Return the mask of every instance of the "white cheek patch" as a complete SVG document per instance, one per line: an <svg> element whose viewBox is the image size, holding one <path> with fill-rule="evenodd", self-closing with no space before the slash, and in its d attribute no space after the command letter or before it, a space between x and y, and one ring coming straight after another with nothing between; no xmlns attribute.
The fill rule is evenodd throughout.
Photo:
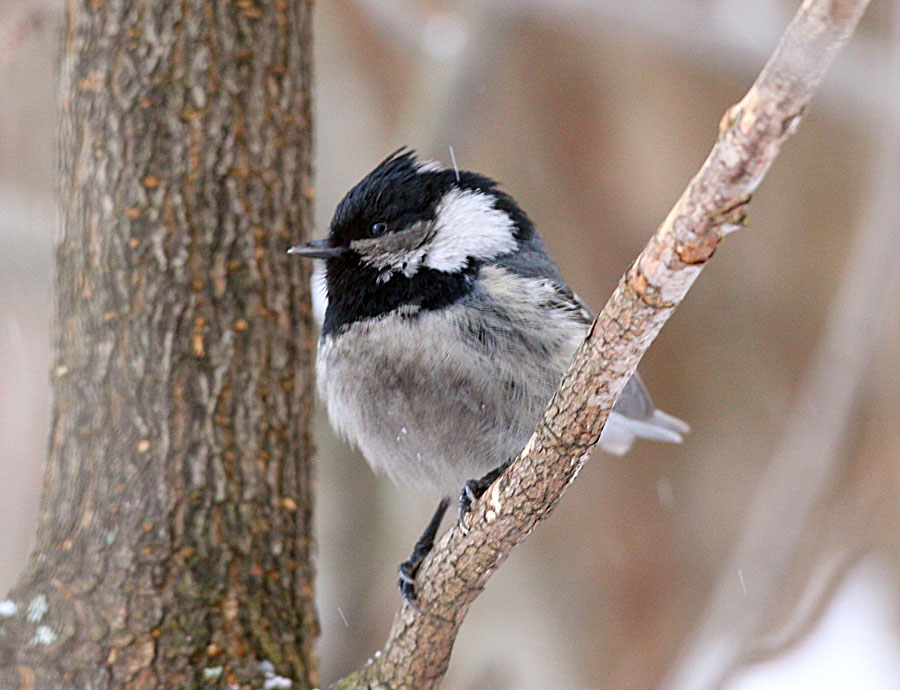
<svg viewBox="0 0 900 690"><path fill-rule="evenodd" d="M454 272L465 266L469 257L482 260L489 260L514 250L516 246L513 221L507 213L494 207L494 197L477 191L454 189L444 195L437 207L434 234L424 265L430 268L447 272Z"/></svg>

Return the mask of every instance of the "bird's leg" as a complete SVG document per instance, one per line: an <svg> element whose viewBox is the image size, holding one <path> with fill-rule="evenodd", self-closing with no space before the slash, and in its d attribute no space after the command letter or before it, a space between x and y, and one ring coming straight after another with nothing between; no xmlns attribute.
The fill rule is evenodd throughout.
<svg viewBox="0 0 900 690"><path fill-rule="evenodd" d="M481 478L468 480L463 487L459 500L459 522L463 526L463 518L471 509L471 505L484 494L484 493L503 473L510 466L512 459L507 461L490 471Z"/></svg>
<svg viewBox="0 0 900 690"><path fill-rule="evenodd" d="M443 498L439 504L433 516L415 545L412 554L398 568L399 575L398 586L403 599L413 608L418 610L416 592L415 592L417 572L427 554L432 550L438 529L449 505L449 498Z"/></svg>
<svg viewBox="0 0 900 690"><path fill-rule="evenodd" d="M416 575L424 559L434 546L434 541L441 522L449 506L449 499L444 497L439 504L433 516L415 545L412 554L398 568L399 577L398 587L403 598L412 608L418 609L416 593ZM465 514L469 512L473 503L499 478L512 462L510 459L478 479L467 480L459 498L459 519L461 524Z"/></svg>

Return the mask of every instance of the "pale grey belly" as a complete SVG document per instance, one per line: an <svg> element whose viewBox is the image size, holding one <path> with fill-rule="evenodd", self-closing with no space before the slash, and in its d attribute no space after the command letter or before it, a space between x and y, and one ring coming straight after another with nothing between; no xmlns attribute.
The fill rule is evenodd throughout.
<svg viewBox="0 0 900 690"><path fill-rule="evenodd" d="M562 346L556 337L543 358L524 351L521 337L498 342L496 336L488 346L460 337L460 320L453 310L423 313L417 328L411 328L411 322L392 315L373 323L352 325L349 332L335 339L327 338L321 341L317 363L319 390L334 428L358 446L372 467L386 472L395 481L444 495L457 493L467 479L479 477L518 453L526 443L543 408L556 386L578 340Z"/></svg>

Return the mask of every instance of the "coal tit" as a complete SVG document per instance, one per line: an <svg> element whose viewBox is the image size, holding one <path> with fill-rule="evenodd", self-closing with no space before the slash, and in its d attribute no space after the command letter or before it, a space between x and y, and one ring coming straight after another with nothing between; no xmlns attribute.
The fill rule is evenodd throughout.
<svg viewBox="0 0 900 690"><path fill-rule="evenodd" d="M316 362L318 389L334 429L359 447L371 467L416 490L449 496L463 488L463 508L501 472L500 468L522 450L593 319L589 310L567 286L524 210L489 177L418 159L413 152L401 149L384 160L345 195L335 211L328 238L292 247L290 253L325 260L324 282L327 300ZM656 409L637 373L626 386L608 420L598 446L617 455L626 452L637 437L678 443L688 428L684 422ZM410 560L401 566L401 592L412 603L415 571L431 545L447 503L445 498Z"/></svg>

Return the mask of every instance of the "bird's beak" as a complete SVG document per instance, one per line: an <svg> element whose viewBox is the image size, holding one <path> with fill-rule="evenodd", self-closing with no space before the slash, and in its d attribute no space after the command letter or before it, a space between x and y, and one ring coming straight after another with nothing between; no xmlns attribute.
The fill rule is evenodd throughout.
<svg viewBox="0 0 900 690"><path fill-rule="evenodd" d="M323 239L297 245L288 249L288 254L294 254L309 258L320 259L325 259L340 256L346 250L342 247L337 247L330 245L328 239Z"/></svg>

